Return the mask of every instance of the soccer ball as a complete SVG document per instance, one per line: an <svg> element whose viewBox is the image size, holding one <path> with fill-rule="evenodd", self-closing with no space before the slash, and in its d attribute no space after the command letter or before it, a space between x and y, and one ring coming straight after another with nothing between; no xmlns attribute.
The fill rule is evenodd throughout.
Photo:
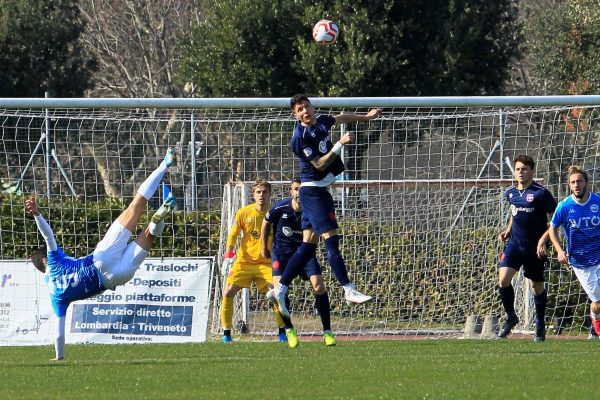
<svg viewBox="0 0 600 400"><path fill-rule="evenodd" d="M330 45L334 43L337 39L339 34L339 30L337 25L333 21L327 20L320 20L314 25L313 30L313 37L315 41L319 44L324 45Z"/></svg>

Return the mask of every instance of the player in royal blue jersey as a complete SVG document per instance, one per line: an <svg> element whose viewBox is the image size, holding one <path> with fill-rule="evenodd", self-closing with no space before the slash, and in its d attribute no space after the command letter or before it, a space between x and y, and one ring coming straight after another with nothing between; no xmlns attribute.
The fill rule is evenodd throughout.
<svg viewBox="0 0 600 400"><path fill-rule="evenodd" d="M550 238L557 252L557 258L560 263L571 265L581 285L591 301L590 310L590 318L596 332L600 336L600 199L600 194L589 192L587 186L589 180L587 173L576 166L571 166L568 173L568 182L571 195L560 202L552 218L550 225ZM559 239L558 231L561 226L566 242L566 252Z"/></svg>
<svg viewBox="0 0 600 400"><path fill-rule="evenodd" d="M297 119L291 142L291 147L300 164L300 172L301 184L299 196L303 211L302 224L303 242L294 255L290 259L278 286L272 291L278 303L282 315L289 315L285 303L287 288L293 279L308 261L315 256L319 236L323 237L326 247L327 259L337 280L344 288L346 301L362 304L372 298L357 291L348 276L347 267L339 249L340 238L337 231L338 227L333 199L328 188L345 168L340 156L344 144L355 142L355 136L352 132L345 133L334 145L330 139L329 132L333 125L371 120L381 115L381 109L371 109L367 114L342 114L334 116L321 115L317 117L315 109L308 98L299 93L290 100L290 105Z"/></svg>
<svg viewBox="0 0 600 400"><path fill-rule="evenodd" d="M303 233L301 228L302 210L299 198L300 180L296 178L291 181L290 190L291 197L280 201L274 204L265 216L261 229L261 252L264 257L272 259L273 273L273 284L278 284L283 273L290 259L302 243L302 237ZM331 329L329 296L321 272L321 268L315 255L306 264L300 274L303 280L310 280L315 296L315 307L319 314L323 328L323 338L326 345L331 347L337 344ZM289 347L294 348L298 346L298 336L289 316L282 316L286 331ZM274 234L272 249L269 249L269 240L272 227ZM271 296L270 301L275 300Z"/></svg>
<svg viewBox="0 0 600 400"><path fill-rule="evenodd" d="M506 320L499 334L501 338L507 337L519 321L514 306L515 295L511 280L522 265L524 271L524 275L530 282L534 295L534 301L536 312L536 333L534 339L537 343L545 340L545 310L547 302L547 293L544 286L544 269L547 262L548 220L548 215L553 213L557 204L556 200L548 190L534 181L533 176L535 168L535 162L530 156L520 155L513 162L517 184L506 191L505 196L510 205L511 216L507 227L500 233L499 238L507 242L501 255L499 267L499 290L500 298L506 314Z"/></svg>
<svg viewBox="0 0 600 400"><path fill-rule="evenodd" d="M70 257L58 246L51 228L38 209L35 198L30 198L25 201L25 207L34 217L38 228L47 243L32 254L31 261L37 269L45 274L45 280L50 292L51 303L57 319L54 341L56 357L52 360L62 360L64 356L65 332L65 317L68 306L73 302L91 297L108 289L113 291L116 286L124 284L130 280L147 255L156 237L161 234L165 226L164 217L175 205L175 197L170 194L153 216L147 227L134 242L128 243L148 201L154 194L163 176L173 161L173 153L170 148L159 166L141 185L131 203L111 225L105 236L97 245L93 253L81 258Z"/></svg>

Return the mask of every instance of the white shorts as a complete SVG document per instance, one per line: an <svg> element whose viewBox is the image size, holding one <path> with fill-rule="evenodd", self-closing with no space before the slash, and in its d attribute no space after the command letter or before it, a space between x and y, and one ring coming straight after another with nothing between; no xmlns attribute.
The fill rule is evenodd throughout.
<svg viewBox="0 0 600 400"><path fill-rule="evenodd" d="M600 283L598 275L600 271L600 265L586 268L573 268L575 274L583 288L586 293L592 302L600 301Z"/></svg>
<svg viewBox="0 0 600 400"><path fill-rule="evenodd" d="M102 282L104 287L113 290L116 286L125 284L133 277L136 271L148 254L148 252L142 248L135 242L129 243L132 233L121 224L115 220L111 225L105 236L98 244L93 253L94 264L102 274Z"/></svg>

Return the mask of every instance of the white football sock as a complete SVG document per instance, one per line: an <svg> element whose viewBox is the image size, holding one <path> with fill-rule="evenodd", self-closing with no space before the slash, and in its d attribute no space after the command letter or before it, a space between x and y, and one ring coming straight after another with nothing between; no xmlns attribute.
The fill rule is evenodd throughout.
<svg viewBox="0 0 600 400"><path fill-rule="evenodd" d="M157 237L161 235L166 225L163 219L160 222L156 223L151 221L148 225L149 233L153 236Z"/></svg>
<svg viewBox="0 0 600 400"><path fill-rule="evenodd" d="M137 192L147 200L150 200L156 191L167 169L167 166L164 160L160 164L157 169L153 171L149 177L140 185Z"/></svg>

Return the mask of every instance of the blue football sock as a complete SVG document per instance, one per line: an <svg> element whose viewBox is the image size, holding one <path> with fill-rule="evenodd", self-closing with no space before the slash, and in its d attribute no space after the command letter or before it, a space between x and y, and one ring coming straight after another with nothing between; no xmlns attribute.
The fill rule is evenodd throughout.
<svg viewBox="0 0 600 400"><path fill-rule="evenodd" d="M542 329L545 325L545 313L547 302L547 290L543 290L545 291L538 295L534 295L534 303L536 311L536 329Z"/></svg>
<svg viewBox="0 0 600 400"><path fill-rule="evenodd" d="M511 317L516 316L514 307L515 295L513 286L511 285L505 287L500 287L499 292L502 304L507 315L507 316Z"/></svg>
<svg viewBox="0 0 600 400"><path fill-rule="evenodd" d="M327 292L320 295L315 295L315 307L319 314L323 327L323 331L330 331L331 329L330 305L329 301L329 297Z"/></svg>
<svg viewBox="0 0 600 400"><path fill-rule="evenodd" d="M348 275L347 268L343 258L339 250L339 235L334 235L325 240L326 250L327 254L327 258L336 279L342 286L349 284L350 282Z"/></svg>

